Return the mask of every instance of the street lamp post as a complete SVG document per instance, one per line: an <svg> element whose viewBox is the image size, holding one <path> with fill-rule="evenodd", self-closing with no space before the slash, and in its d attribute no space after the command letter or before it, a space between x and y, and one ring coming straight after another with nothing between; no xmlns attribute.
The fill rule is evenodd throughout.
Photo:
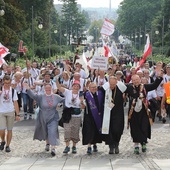
<svg viewBox="0 0 170 170"><path fill-rule="evenodd" d="M57 26L58 25L54 24L53 24L51 28L51 24L49 22L49 59L51 56L51 36L52 30L55 35L56 33L57 35L58 31L57 28L56 30ZM54 30L54 28L55 28L55 29Z"/></svg>
<svg viewBox="0 0 170 170"><path fill-rule="evenodd" d="M163 62L164 49L164 24L165 26L164 21L164 17L163 15L162 28L162 60Z"/></svg>
<svg viewBox="0 0 170 170"><path fill-rule="evenodd" d="M34 17L34 8L32 5L32 31L31 29L32 35L32 49L33 53L32 58L32 62L34 60L35 50L34 46L35 48L34 36L35 32ZM43 21L41 17L38 16L35 18L38 22L38 28L41 29L43 28Z"/></svg>
<svg viewBox="0 0 170 170"><path fill-rule="evenodd" d="M95 36L95 41L97 44L98 32L99 28L95 27L94 26Z"/></svg>

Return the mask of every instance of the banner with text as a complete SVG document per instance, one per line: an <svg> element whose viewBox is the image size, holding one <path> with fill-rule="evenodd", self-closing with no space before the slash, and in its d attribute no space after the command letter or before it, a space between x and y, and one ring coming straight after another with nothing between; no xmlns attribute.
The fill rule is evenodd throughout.
<svg viewBox="0 0 170 170"><path fill-rule="evenodd" d="M106 70L107 70L108 64L108 58L99 56L93 56L92 61L91 68L95 69Z"/></svg>

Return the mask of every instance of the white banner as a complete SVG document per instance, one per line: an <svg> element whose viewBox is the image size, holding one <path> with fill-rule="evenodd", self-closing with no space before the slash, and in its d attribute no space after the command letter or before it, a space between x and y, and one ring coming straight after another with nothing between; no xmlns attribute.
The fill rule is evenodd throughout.
<svg viewBox="0 0 170 170"><path fill-rule="evenodd" d="M111 20L106 19L105 20L101 29L100 33L105 35L108 36L112 35L114 32L114 25L109 21Z"/></svg>
<svg viewBox="0 0 170 170"><path fill-rule="evenodd" d="M108 58L99 56L93 56L91 66L91 68L95 69L106 70L107 70L108 66Z"/></svg>

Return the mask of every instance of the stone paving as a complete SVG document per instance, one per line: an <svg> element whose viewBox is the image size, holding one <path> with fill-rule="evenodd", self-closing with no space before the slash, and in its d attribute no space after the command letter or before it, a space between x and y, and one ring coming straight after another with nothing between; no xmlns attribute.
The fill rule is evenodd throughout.
<svg viewBox="0 0 170 170"><path fill-rule="evenodd" d="M77 146L78 154L73 154L63 155L63 151L65 147L63 133L63 128L59 128L60 135L60 139L61 143L56 150L56 159L60 159L64 158L68 159L80 159L80 162L82 159L93 160L99 160L103 159L114 160L138 160L142 164L145 169L154 169L158 170L161 169L158 164L169 159L170 161L170 128L169 123L162 124L162 123L157 121L152 127L152 139L148 141L147 148L147 153L140 153L140 155L135 155L133 152L133 144L130 135L130 131L125 128L121 139L120 146L120 154L116 155L108 155L109 148L103 143L98 145L98 150L100 151L90 156L86 154L87 146L83 146L80 141ZM51 154L44 150L45 146L45 142L33 141L33 137L34 127L35 120L21 120L20 122L16 122L13 132L13 138L11 144L11 152L7 154L4 150L0 152L0 166L5 162L11 158L28 158L47 159L51 158ZM169 168L170 170L170 165Z"/></svg>

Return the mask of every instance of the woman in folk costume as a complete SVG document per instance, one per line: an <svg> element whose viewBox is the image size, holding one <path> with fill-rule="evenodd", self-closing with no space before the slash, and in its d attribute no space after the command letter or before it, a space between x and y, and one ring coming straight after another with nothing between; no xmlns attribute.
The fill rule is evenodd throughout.
<svg viewBox="0 0 170 170"><path fill-rule="evenodd" d="M135 142L135 147L134 152L135 154L139 154L139 142L142 146L142 152L146 152L146 148L147 138L151 139L151 130L152 118L150 114L150 112L148 112L148 108L146 98L147 92L155 89L158 87L162 80L162 72L160 72L157 76L157 77L154 83L150 84L141 84L141 80L139 76L137 75L133 75L132 78L132 84L128 84L125 93L127 93L129 97L129 103L130 101L129 107L130 105L128 116L128 127L130 124L130 131L134 144Z"/></svg>
<svg viewBox="0 0 170 170"><path fill-rule="evenodd" d="M58 95L53 93L52 90L52 86L50 83L46 84L44 84L44 90L45 90L44 94L36 94L32 91L27 83L23 83L24 88L27 89L27 93L32 99L36 100L37 103L39 107L39 112L36 121L34 136L34 139L36 139L40 141L45 140L46 140L46 145L45 150L48 151L51 144L51 155L54 156L56 155L55 147L59 145L59 138L58 125L59 115L57 110L56 109L57 105L64 100L63 98Z"/></svg>
<svg viewBox="0 0 170 170"><path fill-rule="evenodd" d="M96 143L102 143L102 137L101 133L103 114L104 96L102 92L99 90L97 90L97 84L92 82L92 83L89 84L89 90L85 92L84 96L86 103L86 107L84 113L83 125L82 132L82 141L83 145L88 145L87 152L88 155L92 154L92 150L91 146L93 143L93 152L98 152Z"/></svg>
<svg viewBox="0 0 170 170"><path fill-rule="evenodd" d="M70 90L63 87L59 83L57 79L56 83L57 87L59 90L65 97L65 107L62 114L64 131L64 137L66 145L65 149L64 149L63 153L67 154L70 150L70 142L71 140L73 144L72 147L72 153L74 154L78 153L77 152L76 144L80 141L79 133L81 124L81 108L85 108L83 100L85 99L81 96L80 95L80 87L81 89L80 82L77 80L75 80L72 84L72 89Z"/></svg>

